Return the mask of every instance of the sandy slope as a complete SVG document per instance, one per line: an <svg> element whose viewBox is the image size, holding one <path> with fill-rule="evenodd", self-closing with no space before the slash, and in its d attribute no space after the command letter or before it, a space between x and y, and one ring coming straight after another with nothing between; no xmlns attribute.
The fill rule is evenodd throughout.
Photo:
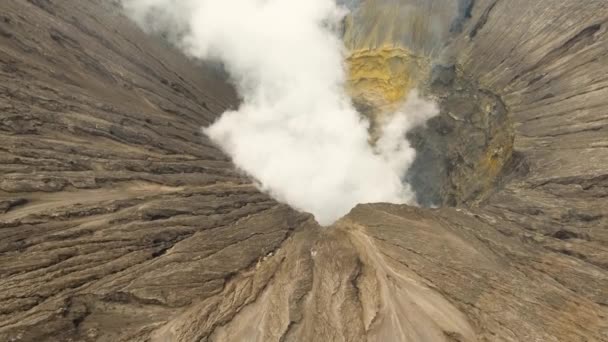
<svg viewBox="0 0 608 342"><path fill-rule="evenodd" d="M502 97L516 125L515 150L521 163L499 191L477 207L434 210L384 204L360 205L333 227L321 229L308 214L299 213L258 192L198 130L236 101L233 91L205 70L137 30L106 1L10 0L0 2L0 341L587 341L608 341L608 87L607 34L608 6L605 1L476 0L471 17L453 43L460 70Z"/></svg>

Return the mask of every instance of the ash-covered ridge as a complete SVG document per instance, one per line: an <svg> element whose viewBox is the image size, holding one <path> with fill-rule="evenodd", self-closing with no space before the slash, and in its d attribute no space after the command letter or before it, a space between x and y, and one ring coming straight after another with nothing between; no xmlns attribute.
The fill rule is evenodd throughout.
<svg viewBox="0 0 608 342"><path fill-rule="evenodd" d="M159 40L145 35L110 2L57 0L0 1L0 294L0 341L367 341L608 341L608 233L608 123L605 113L608 106L607 27L608 10L602 1L477 0L460 31L449 39L456 78L440 73L437 94L463 101L463 109L471 98L489 96L504 104L513 132L512 156L519 160L482 201L454 208L426 209L387 204L361 204L331 228L320 228L310 215L297 212L263 194L198 130L238 101L231 87ZM483 128L484 117L464 109ZM483 141L483 130L469 133ZM466 153L467 145L459 142L456 149ZM452 110L455 118L467 118Z"/></svg>

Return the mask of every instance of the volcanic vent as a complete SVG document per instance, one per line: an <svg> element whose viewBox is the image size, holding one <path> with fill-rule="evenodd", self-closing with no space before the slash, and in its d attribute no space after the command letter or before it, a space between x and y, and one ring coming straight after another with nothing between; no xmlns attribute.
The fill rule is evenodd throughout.
<svg viewBox="0 0 608 342"><path fill-rule="evenodd" d="M514 132L507 108L501 98L464 73L455 61L452 43L470 17L473 2L405 1L365 1L345 19L344 39L349 51L347 62L349 70L348 89L358 109L371 119L373 140L381 133L377 123L395 111L414 88L439 103L440 113L422 126L408 132L407 137L416 150L416 159L403 179L416 191L417 203L425 206L472 204L485 199L500 183L500 179L512 172L514 167L522 168L522 161L513 157Z"/></svg>
<svg viewBox="0 0 608 342"><path fill-rule="evenodd" d="M420 203L442 207L435 210L399 204L359 204L331 227L322 227L309 215L280 203L235 168L231 158L199 130L239 103L236 93L213 71L160 39L146 34L126 17L119 1L0 0L0 341L155 341L357 341L467 342L478 341L608 341L608 211L608 86L608 10L605 1L501 0L381 0L347 1L354 12L332 29L344 38L350 70L343 78L360 111L373 120L362 132L365 147L378 142L375 133L392 106L414 97L412 89L438 102L442 113L408 134L418 153L408 175ZM184 4L248 2L224 0L167 1ZM183 38L183 29L164 37ZM290 5L310 2L269 0Z"/></svg>

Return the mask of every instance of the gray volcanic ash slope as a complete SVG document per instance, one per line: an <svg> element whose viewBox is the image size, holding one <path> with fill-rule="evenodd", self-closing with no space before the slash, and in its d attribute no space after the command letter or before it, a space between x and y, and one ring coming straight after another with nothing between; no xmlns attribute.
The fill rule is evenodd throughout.
<svg viewBox="0 0 608 342"><path fill-rule="evenodd" d="M606 1L476 0L446 37L451 53L428 89L439 98L443 112L422 131L414 133L417 148L435 156L418 164L439 166L435 199L459 206L429 209L392 204L361 204L331 227L321 228L311 215L298 212L260 192L245 175L235 170L230 160L199 131L239 101L236 95L214 70L191 61L156 38L145 35L123 15L115 1L7 0L0 4L0 341L579 341L608 341L608 14ZM464 13L439 1L429 1L439 13ZM351 18L351 24L377 16L370 11ZM434 48L412 46L413 53L434 54ZM359 41L368 45L394 36ZM425 27L425 8L417 28ZM502 127L512 133L498 139ZM347 38L363 34L349 29Z"/></svg>

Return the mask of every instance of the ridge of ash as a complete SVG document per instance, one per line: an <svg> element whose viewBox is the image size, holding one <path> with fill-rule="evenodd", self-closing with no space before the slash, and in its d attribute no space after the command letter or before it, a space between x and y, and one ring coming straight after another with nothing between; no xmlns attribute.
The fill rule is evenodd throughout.
<svg viewBox="0 0 608 342"><path fill-rule="evenodd" d="M411 174L422 202L444 205L436 209L390 204L360 204L332 227L320 228L311 215L291 209L259 191L200 131L239 99L215 68L192 62L156 37L148 37L120 13L119 1L28 0L0 2L0 341L110 341L115 342L200 341L408 341L412 342L537 341L608 341L608 118L608 62L607 7L603 1L554 0L460 1L463 25L452 33L453 63L436 66L429 89L441 101L441 115L410 136L421 153ZM447 0L401 0L401 4L415 6L456 6Z"/></svg>

